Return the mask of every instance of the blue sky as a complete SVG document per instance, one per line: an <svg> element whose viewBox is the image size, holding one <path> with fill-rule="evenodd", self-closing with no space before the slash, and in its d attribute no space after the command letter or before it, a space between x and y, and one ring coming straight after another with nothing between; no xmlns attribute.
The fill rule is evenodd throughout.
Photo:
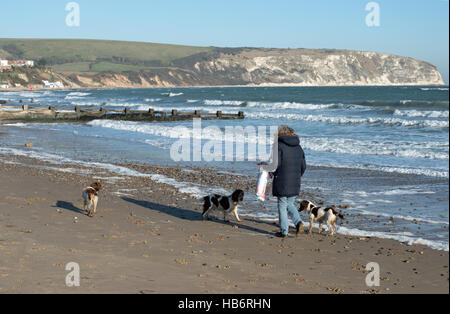
<svg viewBox="0 0 450 314"><path fill-rule="evenodd" d="M367 13L365 7L369 0L167 0L130 0L126 1L96 0L79 0L81 23L80 27L67 27L65 21L68 13L65 9L68 0L16 0L2 2L0 8L0 38L82 38L138 41L206 46L237 47L237 46L291 48L335 48L377 51L412 57L431 62L438 67L448 84L449 76L449 0L375 0L380 6L381 20L381 27L368 27L365 22Z"/></svg>

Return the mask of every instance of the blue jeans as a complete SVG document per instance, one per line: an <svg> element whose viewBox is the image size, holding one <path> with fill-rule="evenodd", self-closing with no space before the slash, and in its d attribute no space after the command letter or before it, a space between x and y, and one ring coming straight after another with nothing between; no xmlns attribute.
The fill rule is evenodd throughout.
<svg viewBox="0 0 450 314"><path fill-rule="evenodd" d="M294 204L296 197L278 197L278 206L280 226L281 231L283 235L288 235L289 227L288 212L291 218L296 226L301 220L300 216L296 207Z"/></svg>

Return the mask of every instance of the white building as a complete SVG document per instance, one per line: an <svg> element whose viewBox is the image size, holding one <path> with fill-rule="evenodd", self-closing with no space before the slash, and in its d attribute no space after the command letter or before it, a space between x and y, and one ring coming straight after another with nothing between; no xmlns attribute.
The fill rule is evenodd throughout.
<svg viewBox="0 0 450 314"><path fill-rule="evenodd" d="M53 89L58 88L64 88L64 86L62 82L60 81L55 82L51 82L44 80L43 81L44 85L43 88Z"/></svg>
<svg viewBox="0 0 450 314"><path fill-rule="evenodd" d="M0 60L0 66L2 66L7 67L8 65L8 60Z"/></svg>

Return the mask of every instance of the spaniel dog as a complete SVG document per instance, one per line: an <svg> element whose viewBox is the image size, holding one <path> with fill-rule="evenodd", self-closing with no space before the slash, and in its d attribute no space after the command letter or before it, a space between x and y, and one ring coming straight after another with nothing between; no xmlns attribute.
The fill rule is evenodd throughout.
<svg viewBox="0 0 450 314"><path fill-rule="evenodd" d="M215 210L219 210L223 212L225 222L229 222L227 218L230 213L233 213L237 221L240 222L241 220L238 215L238 209L239 203L244 200L244 192L241 190L236 190L232 195L228 196L222 196L216 194L207 196L203 198L203 215L202 213L203 220L208 219L211 211Z"/></svg>
<svg viewBox="0 0 450 314"><path fill-rule="evenodd" d="M99 191L103 188L101 183L99 182L95 182L83 190L82 195L82 196L84 200L84 206L83 210L87 213L89 217L94 217L96 214L97 207L98 201L98 195Z"/></svg>
<svg viewBox="0 0 450 314"><path fill-rule="evenodd" d="M322 227L324 222L326 223L331 236L335 234L336 230L336 226L337 218L344 219L344 215L336 211L336 209L332 207L319 207L315 206L312 202L305 200L300 203L299 212L305 211L310 217L310 225L309 234L312 234L313 223L318 221L319 225L319 235L322 231Z"/></svg>

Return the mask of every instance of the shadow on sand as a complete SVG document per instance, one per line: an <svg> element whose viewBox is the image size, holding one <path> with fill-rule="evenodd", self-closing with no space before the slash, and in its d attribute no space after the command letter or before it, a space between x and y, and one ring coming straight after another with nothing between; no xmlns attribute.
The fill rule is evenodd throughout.
<svg viewBox="0 0 450 314"><path fill-rule="evenodd" d="M160 212L180 219L192 221L202 221L202 217L201 213L190 210L154 203L149 201L137 200L131 198L123 197L122 196L122 200L151 210ZM249 226L236 222L229 223L219 219L215 219L214 222L219 223L225 225L233 225L239 227L239 229L267 235L273 235L273 233L268 231ZM252 220L252 222L261 223L265 223L260 221Z"/></svg>
<svg viewBox="0 0 450 314"><path fill-rule="evenodd" d="M87 214L82 210L75 206L71 203L63 201L57 201L56 205L52 207L59 208L77 213L82 214Z"/></svg>

